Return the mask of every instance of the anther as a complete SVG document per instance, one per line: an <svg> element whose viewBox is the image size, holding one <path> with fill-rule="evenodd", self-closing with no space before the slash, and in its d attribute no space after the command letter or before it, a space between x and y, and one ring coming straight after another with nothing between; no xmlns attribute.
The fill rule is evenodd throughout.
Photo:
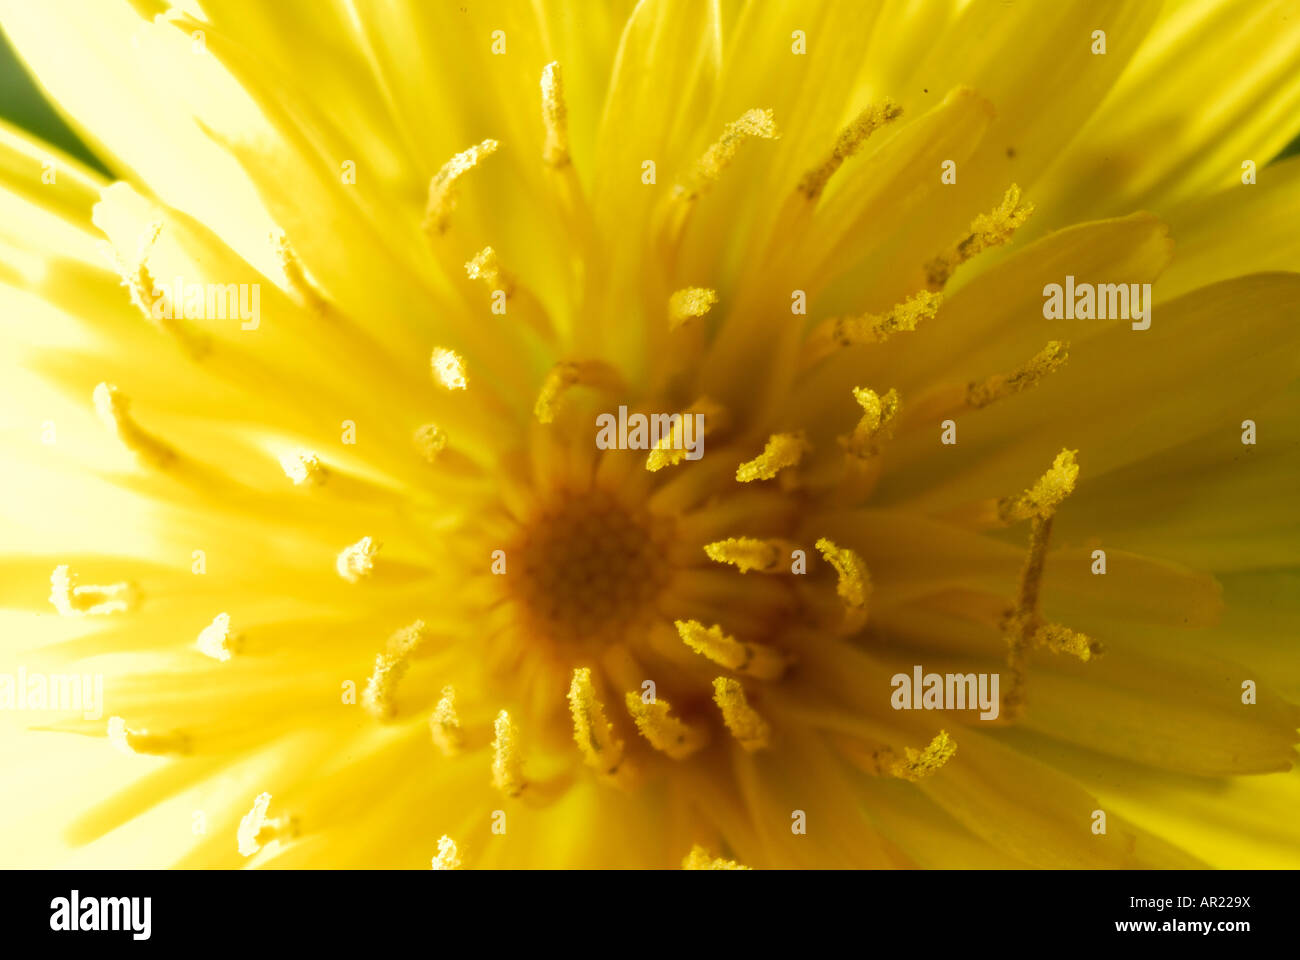
<svg viewBox="0 0 1300 960"><path fill-rule="evenodd" d="M76 576L67 565L58 565L51 574L51 591L49 600L62 616L97 616L123 612L129 609L135 599L135 591L132 585L125 582L100 586L77 586Z"/></svg>
<svg viewBox="0 0 1300 960"><path fill-rule="evenodd" d="M810 170L801 178L798 188L810 201L815 201L821 194L830 178L848 158L854 155L873 132L902 115L902 108L887 98L879 104L871 105L859 113L857 117L841 130L830 153L822 163Z"/></svg>
<svg viewBox="0 0 1300 960"><path fill-rule="evenodd" d="M682 868L686 870L750 870L751 868L744 866L733 860L713 857L705 848L697 844L693 846L691 852L683 859Z"/></svg>
<svg viewBox="0 0 1300 960"><path fill-rule="evenodd" d="M551 62L544 66L541 77L542 116L546 136L543 152L545 162L556 169L570 164L567 124L567 114L561 65L557 62Z"/></svg>
<svg viewBox="0 0 1300 960"><path fill-rule="evenodd" d="M706 744L707 738L703 730L684 722L672 715L670 702L659 697L646 704L640 693L630 691L625 694L625 705L639 732L653 747L673 759L681 760L696 752Z"/></svg>
<svg viewBox="0 0 1300 960"><path fill-rule="evenodd" d="M458 181L484 158L495 152L499 145L497 140L487 139L450 158L433 177L430 184L424 226L425 231L431 235L441 235L448 229L451 213L455 210Z"/></svg>
<svg viewBox="0 0 1300 960"><path fill-rule="evenodd" d="M897 778L915 782L933 775L947 763L957 751L957 743L942 729L923 750L918 750L908 747L904 748L904 758L896 760L890 768L891 775Z"/></svg>
<svg viewBox="0 0 1300 960"><path fill-rule="evenodd" d="M1032 203L1022 203L1020 188L1013 183L1006 192L1000 205L987 214L980 214L971 222L969 233L949 249L925 265L928 286L932 291L941 289L959 266L984 250L1003 245L1011 239L1017 229L1026 222L1034 208Z"/></svg>
<svg viewBox="0 0 1300 960"><path fill-rule="evenodd" d="M784 468L797 466L810 447L803 430L791 433L774 433L768 440L762 453L755 458L739 465L736 472L736 479L739 483L772 479Z"/></svg>
<svg viewBox="0 0 1300 960"><path fill-rule="evenodd" d="M668 313L668 322L670 331L676 330L693 320L705 316L718 300L716 290L702 287L687 287L673 292L669 298Z"/></svg>
<svg viewBox="0 0 1300 960"><path fill-rule="evenodd" d="M198 633L196 648L205 655L221 662L229 662L238 644L239 636L231 630L229 614L224 612L215 616L211 624Z"/></svg>
<svg viewBox="0 0 1300 960"><path fill-rule="evenodd" d="M750 753L769 747L770 742L770 726L748 703L743 686L734 678L718 677L713 680L715 702L722 712L724 723L743 749Z"/></svg>
<svg viewBox="0 0 1300 960"><path fill-rule="evenodd" d="M784 654L774 648L761 644L742 642L725 633L719 625L707 627L695 620L676 620L674 624L683 642L694 651L724 668L759 679L770 680L780 678L790 661Z"/></svg>
<svg viewBox="0 0 1300 960"><path fill-rule="evenodd" d="M161 469L166 469L176 461L177 453L167 444L140 428L129 412L130 401L116 386L106 383L100 383L94 388L93 395L94 406L101 420L117 437L122 444L146 464Z"/></svg>
<svg viewBox="0 0 1300 960"><path fill-rule="evenodd" d="M336 558L336 570L341 577L351 583L356 583L373 573L376 555L382 545L367 535L357 542L343 549Z"/></svg>

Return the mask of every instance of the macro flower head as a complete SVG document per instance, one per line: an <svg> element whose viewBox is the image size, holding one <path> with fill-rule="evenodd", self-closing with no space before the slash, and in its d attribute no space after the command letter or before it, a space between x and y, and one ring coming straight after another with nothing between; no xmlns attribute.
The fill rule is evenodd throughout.
<svg viewBox="0 0 1300 960"><path fill-rule="evenodd" d="M4 338L1 682L4 762L29 786L5 799L5 862L222 867L1156 867L1296 864L1300 655L1296 655L1300 440L1300 158L1274 160L1300 130L1300 20L1292 3L703 0L324 2L0 0L4 34L111 176L0 126L0 313Z"/></svg>

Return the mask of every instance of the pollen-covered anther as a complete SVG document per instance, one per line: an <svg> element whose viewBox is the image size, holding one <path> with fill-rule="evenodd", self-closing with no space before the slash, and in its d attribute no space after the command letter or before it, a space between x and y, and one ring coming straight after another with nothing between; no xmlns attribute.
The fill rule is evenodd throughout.
<svg viewBox="0 0 1300 960"><path fill-rule="evenodd" d="M703 847L696 844L683 860L682 865L683 870L750 870L751 868L740 864L735 861L713 856Z"/></svg>
<svg viewBox="0 0 1300 960"><path fill-rule="evenodd" d="M324 316L334 313L334 308L328 299L308 277L297 254L283 232L279 230L272 232L271 239L277 258L289 287L306 307L316 314Z"/></svg>
<svg viewBox="0 0 1300 960"><path fill-rule="evenodd" d="M747 111L735 121L727 124L721 137L711 145L696 164L686 182L675 187L675 195L681 199L694 200L717 180L734 159L741 145L750 138L774 139L778 136L772 110L755 108Z"/></svg>
<svg viewBox="0 0 1300 960"><path fill-rule="evenodd" d="M238 647L240 636L231 629L230 615L224 612L215 616L212 622L199 633L196 642L196 648L205 655L220 662L228 662Z"/></svg>
<svg viewBox="0 0 1300 960"><path fill-rule="evenodd" d="M441 386L450 391L465 390L467 386L466 364L463 356L453 350L437 346L431 353L431 368L434 378Z"/></svg>
<svg viewBox="0 0 1300 960"><path fill-rule="evenodd" d="M269 792L263 792L256 797L249 812L242 817L237 832L238 852L245 857L251 857L272 841L290 838L296 835L297 830L294 818L286 816L272 818L267 815L272 796Z"/></svg>
<svg viewBox="0 0 1300 960"><path fill-rule="evenodd" d="M284 453L279 458L279 463L286 476L297 486L306 486L319 485L325 482L328 472L316 453L306 450L300 449Z"/></svg>
<svg viewBox="0 0 1300 960"><path fill-rule="evenodd" d="M925 269L928 287L932 290L941 289L959 266L984 250L1005 244L1011 239L1017 229L1027 221L1034 208L1032 203L1022 202L1020 188L1013 183L1006 192L1000 205L987 214L980 214L971 223L969 233L949 249L926 264Z"/></svg>
<svg viewBox="0 0 1300 960"><path fill-rule="evenodd" d="M781 469L797 466L804 456L811 448L803 431L788 433L775 433L769 438L762 453L755 458L739 465L736 472L736 480L743 483L774 478Z"/></svg>
<svg viewBox="0 0 1300 960"><path fill-rule="evenodd" d="M77 586L76 576L67 565L59 565L51 573L50 602L62 616L100 616L128 611L136 598L136 591L131 584L125 582L107 585Z"/></svg>
<svg viewBox="0 0 1300 960"><path fill-rule="evenodd" d="M806 173L800 180L798 188L811 202L820 196L829 180L845 161L854 155L873 132L902 115L902 108L891 100L886 98L878 104L870 105L862 111L840 132L829 154L823 162Z"/></svg>
<svg viewBox="0 0 1300 960"><path fill-rule="evenodd" d="M891 776L914 782L936 774L957 752L957 743L942 729L923 750L918 750L908 747L904 747L904 758L895 760L890 768Z"/></svg>
<svg viewBox="0 0 1300 960"><path fill-rule="evenodd" d="M675 291L670 295L668 307L668 321L670 331L678 329L695 319L705 316L718 301L717 292L711 288L697 287L688 287Z"/></svg>
<svg viewBox="0 0 1300 960"><path fill-rule="evenodd" d="M456 692L454 686L448 685L442 688L442 694L429 720L432 739L435 745L445 757L457 756L464 748L465 738L461 722L455 706Z"/></svg>
<svg viewBox="0 0 1300 960"><path fill-rule="evenodd" d="M351 583L356 583L373 574L376 555L381 547L380 543L367 536L357 542L343 549L336 558L336 570L341 577Z"/></svg>
<svg viewBox="0 0 1300 960"><path fill-rule="evenodd" d="M116 386L102 382L93 389L93 400L96 411L101 420L117 437L122 444L143 462L156 468L165 469L177 460L177 453L167 444L140 428L129 412L130 400Z"/></svg>
<svg viewBox="0 0 1300 960"><path fill-rule="evenodd" d="M759 679L772 680L779 678L785 671L790 661L787 656L775 648L762 644L742 642L725 633L719 625L707 627L695 620L676 620L674 624L683 642L694 651L724 668Z"/></svg>
<svg viewBox="0 0 1300 960"><path fill-rule="evenodd" d="M871 389L855 387L852 394L864 412L851 434L839 440L849 455L863 460L869 458L878 452L880 443L890 437L901 408L901 400L898 390L892 388L882 397Z"/></svg>
<svg viewBox="0 0 1300 960"><path fill-rule="evenodd" d="M1057 455L1052 465L1034 485L1017 496L1001 498L997 503L997 515L1004 524L1032 518L1045 519L1051 517L1059 505L1074 489L1079 471L1075 458L1077 451L1065 449Z"/></svg>
<svg viewBox="0 0 1300 960"><path fill-rule="evenodd" d="M545 132L545 141L543 149L543 158L548 165L555 168L562 168L570 163L567 123L567 109L564 94L563 74L559 63L554 61L544 66L540 80L542 115Z"/></svg>
<svg viewBox="0 0 1300 960"><path fill-rule="evenodd" d="M722 714L725 725L743 749L749 752L754 752L770 746L770 726L762 716L749 705L744 689L739 681L726 677L718 677L713 680L714 700Z"/></svg>
<svg viewBox="0 0 1300 960"><path fill-rule="evenodd" d="M1062 625L1053 623L1044 623L1033 632L1032 639L1034 645L1044 647L1055 653L1072 656L1084 662L1104 653L1104 645L1099 641Z"/></svg>
<svg viewBox="0 0 1300 960"><path fill-rule="evenodd" d="M779 539L763 539L744 537L736 537L710 543L704 546L705 554L715 562L734 565L742 573L753 571L763 573L791 573L790 560L798 546L790 541Z"/></svg>
<svg viewBox="0 0 1300 960"><path fill-rule="evenodd" d="M448 835L442 835L438 842L438 852L432 859L431 870L453 870L461 868L462 862L455 843Z"/></svg>
<svg viewBox="0 0 1300 960"><path fill-rule="evenodd" d="M574 738L586 764L606 777L612 777L619 773L625 760L623 741L616 736L612 725L607 718L604 707L596 695L590 668L583 667L574 670L568 694L568 699L574 726Z"/></svg>
<svg viewBox="0 0 1300 960"><path fill-rule="evenodd" d="M692 417L698 414L703 415L704 431L705 436L711 436L717 431L726 429L729 419L726 409L709 398L703 397L686 410L683 416L675 419L670 430L647 455L646 468L649 472L656 472L668 466L676 466L685 460L688 452L683 441L683 422L686 417Z"/></svg>
<svg viewBox="0 0 1300 960"><path fill-rule="evenodd" d="M870 576L865 564L856 552L848 548L841 548L827 538L821 538L814 544L825 560L836 570L838 578L836 591L845 608L846 615L845 624L847 628L855 629L865 623L871 588Z"/></svg>
<svg viewBox="0 0 1300 960"><path fill-rule="evenodd" d="M564 395L575 386L580 386L607 390L616 389L622 380L613 367L602 361L563 361L554 365L544 380L534 407L534 414L541 424L551 424L554 420Z"/></svg>
<svg viewBox="0 0 1300 960"><path fill-rule="evenodd" d="M492 246L486 246L465 264L467 277L482 280L490 291L502 291L507 299L515 292L515 279L503 269L499 256Z"/></svg>
<svg viewBox="0 0 1300 960"><path fill-rule="evenodd" d="M430 183L424 226L425 231L431 235L441 235L447 230L452 212L455 208L459 180L488 156L498 150L499 142L493 139L485 139L480 143L452 157L433 177Z"/></svg>
<svg viewBox="0 0 1300 960"><path fill-rule="evenodd" d="M494 722L494 739L492 745L492 758L491 769L493 786L507 797L515 797L522 793L528 783L523 774L517 727L506 710L500 710Z"/></svg>
<svg viewBox="0 0 1300 960"><path fill-rule="evenodd" d="M647 703L640 693L628 691L625 695L625 705L639 732L655 749L676 760L685 759L706 745L708 739L704 730L694 725L687 723L672 715L670 702L661 698L656 698Z"/></svg>
<svg viewBox="0 0 1300 960"><path fill-rule="evenodd" d="M381 720L391 719L396 713L395 697L397 685L408 670L411 658L428 638L428 632L424 621L418 620L409 625L394 632L388 639L385 651L376 655L375 664L362 695L362 705L372 715Z"/></svg>
<svg viewBox="0 0 1300 960"><path fill-rule="evenodd" d="M109 717L107 725L107 736L109 741L118 751L126 754L164 756L185 754L189 752L190 744L188 735L180 732L157 733L149 730L135 730L127 727L125 720L119 716Z"/></svg>
<svg viewBox="0 0 1300 960"><path fill-rule="evenodd" d="M802 362L806 366L824 358L839 349L859 345L883 343L899 332L914 332L920 324L934 319L943 300L942 294L923 289L882 314L865 313L860 315L832 317L818 324L804 344Z"/></svg>
<svg viewBox="0 0 1300 960"><path fill-rule="evenodd" d="M1068 343L1061 341L1049 341L1046 346L1028 361L1008 374L998 374L968 385L966 402L969 407L978 409L1034 386L1044 378L1062 367L1068 359Z"/></svg>
<svg viewBox="0 0 1300 960"><path fill-rule="evenodd" d="M448 444L448 436L441 428L434 424L430 423L422 425L415 430L413 437L415 447L425 461L431 465L436 463Z"/></svg>

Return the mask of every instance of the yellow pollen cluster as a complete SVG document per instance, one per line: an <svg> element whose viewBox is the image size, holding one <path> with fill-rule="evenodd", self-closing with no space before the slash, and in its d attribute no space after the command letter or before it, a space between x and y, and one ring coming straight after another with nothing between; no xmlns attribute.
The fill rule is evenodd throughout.
<svg viewBox="0 0 1300 960"><path fill-rule="evenodd" d="M129 413L130 400L113 385L101 382L94 388L93 395L94 406L101 420L118 438L125 447L137 455L144 463L159 469L165 469L177 459L177 454L170 446L140 428Z"/></svg>
<svg viewBox="0 0 1300 960"><path fill-rule="evenodd" d="M942 729L922 751L908 747L904 748L905 759L896 760L889 770L894 777L914 782L921 780L934 774L948 762L957 751L957 743Z"/></svg>
<svg viewBox="0 0 1300 960"><path fill-rule="evenodd" d="M748 703L744 689L740 682L732 678L718 677L713 681L715 701L722 713L724 722L741 747L748 752L754 752L768 747L770 742L770 726Z"/></svg>
<svg viewBox="0 0 1300 960"><path fill-rule="evenodd" d="M706 544L704 548L707 556L715 562L734 565L743 573L754 571L767 573L786 572L785 562L797 547L792 543L782 540L739 537Z"/></svg>
<svg viewBox="0 0 1300 960"><path fill-rule="evenodd" d="M742 865L733 860L713 857L706 849L699 845L695 845L683 861L682 866L684 870L749 870L750 868Z"/></svg>
<svg viewBox="0 0 1300 960"><path fill-rule="evenodd" d="M676 760L684 759L703 747L707 741L704 733L700 728L690 725L671 715L671 705L667 700L657 698L646 703L638 693L628 692L625 696L625 705L639 732L655 749Z"/></svg>
<svg viewBox="0 0 1300 960"><path fill-rule="evenodd" d="M438 347L433 350L431 356L431 367L433 375L439 384L450 391L463 390L467 388L466 368L464 358L454 351L446 348Z"/></svg>
<svg viewBox="0 0 1300 960"><path fill-rule="evenodd" d="M519 750L517 729L507 710L500 710L494 722L494 739L492 745L492 762L491 766L493 786L508 798L518 796L524 789L526 785L522 770L522 761Z"/></svg>
<svg viewBox="0 0 1300 960"><path fill-rule="evenodd" d="M725 633L720 626L706 627L696 620L678 621L674 623L683 642L695 652L726 668L736 672L768 680L779 678L784 672L788 662L785 656L773 648L760 644L744 643Z"/></svg>
<svg viewBox="0 0 1300 960"><path fill-rule="evenodd" d="M699 196L709 185L717 180L734 159L739 148L746 140L752 138L776 139L777 133L772 110L755 108L747 111L735 121L727 124L721 137L708 148L696 165L686 184L678 184L676 194L683 199L692 200Z"/></svg>
<svg viewBox="0 0 1300 960"><path fill-rule="evenodd" d="M507 298L513 294L515 286L513 278L503 270L498 254L492 246L486 246L465 264L467 278L482 280L489 290L501 290Z"/></svg>
<svg viewBox="0 0 1300 960"><path fill-rule="evenodd" d="M624 743L617 738L594 689L590 668L576 668L573 674L568 696L574 727L574 737L587 765L608 776L615 775L623 761Z"/></svg>
<svg viewBox="0 0 1300 960"><path fill-rule="evenodd" d="M51 591L49 599L61 616L98 616L124 612L129 609L134 597L134 591L129 583L121 583L99 586L92 585L77 586L76 576L67 565L58 565L51 574Z"/></svg>
<svg viewBox="0 0 1300 960"><path fill-rule="evenodd" d="M570 163L567 126L567 114L561 65L557 62L551 62L544 67L541 78L542 114L546 137L543 152L544 161L553 168L562 168Z"/></svg>
<svg viewBox="0 0 1300 960"><path fill-rule="evenodd" d="M841 441L849 454L861 458L873 456L877 449L877 442L890 436L893 424L901 408L901 399L897 390L892 388L882 397L869 388L853 388L853 396L863 410L863 414L851 435Z"/></svg>
<svg viewBox="0 0 1300 960"><path fill-rule="evenodd" d="M854 155L874 131L901 116L903 109L887 97L881 103L868 106L840 132L830 154L821 164L807 172L800 181L798 188L810 201L818 199L829 180L846 159Z"/></svg>
<svg viewBox="0 0 1300 960"><path fill-rule="evenodd" d="M1026 363L1007 374L997 374L977 383L969 384L967 391L967 405L977 409L1034 386L1044 378L1064 365L1068 357L1068 343L1061 341L1049 341L1047 345Z"/></svg>
<svg viewBox="0 0 1300 960"><path fill-rule="evenodd" d="M670 296L668 309L670 330L676 330L689 321L706 315L719 298L713 289L700 287L688 287L673 292Z"/></svg>
<svg viewBox="0 0 1300 960"><path fill-rule="evenodd" d="M795 433L783 433L773 434L768 440L762 453L757 457L738 466L736 473L736 481L743 482L772 479L784 468L797 466L809 446L805 434L800 431Z"/></svg>
<svg viewBox="0 0 1300 960"><path fill-rule="evenodd" d="M441 235L448 227L451 214L455 207L458 180L485 158L495 152L499 145L496 140L487 139L450 158L432 178L429 189L424 228L430 235Z"/></svg>
<svg viewBox="0 0 1300 960"><path fill-rule="evenodd" d="M1003 522L1008 523L1033 518L1044 519L1051 516L1062 501L1073 491L1079 471L1075 458L1076 451L1064 450L1056 456L1051 467L1034 485L1019 496L1004 498L998 502L998 515Z"/></svg>
<svg viewBox="0 0 1300 960"><path fill-rule="evenodd" d="M926 265L927 283L931 290L940 290L952 275L956 268L984 250L1004 244L1011 239L1017 229L1027 221L1034 208L1032 203L1022 203L1020 188L1013 183L1006 192L1000 205L987 214L980 214L971 223L968 234L949 250L941 254Z"/></svg>
<svg viewBox="0 0 1300 960"><path fill-rule="evenodd" d="M457 755L464 748L464 733L455 706L455 688L449 685L442 688L442 695L429 719L432 739L441 753L448 757Z"/></svg>
<svg viewBox="0 0 1300 960"><path fill-rule="evenodd" d="M432 870L451 870L460 869L462 864L456 844L449 836L443 835L438 842L438 853L432 860Z"/></svg>

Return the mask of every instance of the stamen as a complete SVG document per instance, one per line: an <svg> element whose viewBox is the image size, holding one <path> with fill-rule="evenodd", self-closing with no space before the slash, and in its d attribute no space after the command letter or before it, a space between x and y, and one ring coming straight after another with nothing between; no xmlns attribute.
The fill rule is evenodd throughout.
<svg viewBox="0 0 1300 960"><path fill-rule="evenodd" d="M456 845L449 836L443 834L438 843L438 853L432 860L432 870L451 870L460 869L462 864Z"/></svg>
<svg viewBox="0 0 1300 960"><path fill-rule="evenodd" d="M707 314L713 305L719 301L715 290L701 287L688 287L676 291L669 297L669 331L677 330L691 320L702 317Z"/></svg>
<svg viewBox="0 0 1300 960"><path fill-rule="evenodd" d="M837 592L846 609L846 627L856 629L866 622L867 604L871 591L871 583L869 573L861 558L851 549L839 547L827 538L820 538L814 546L838 573Z"/></svg>
<svg viewBox="0 0 1300 960"><path fill-rule="evenodd" d="M102 586L76 586L76 576L67 565L59 565L52 571L50 601L61 616L96 616L124 612L129 609L135 597L135 591L131 584L125 582Z"/></svg>
<svg viewBox="0 0 1300 960"><path fill-rule="evenodd" d="M493 247L487 245L465 264L467 275L470 279L481 279L490 291L502 291L508 300L515 291L515 280L502 268L499 257Z"/></svg>
<svg viewBox="0 0 1300 960"><path fill-rule="evenodd" d="M252 808L241 820L237 833L238 851L243 857L250 857L257 853L263 846L282 835L293 836L296 832L296 825L294 819L290 817L268 818L267 813L272 796L267 792L263 792L255 798Z"/></svg>
<svg viewBox="0 0 1300 960"><path fill-rule="evenodd" d="M1041 625L1034 633L1033 641L1036 645L1045 647L1055 653L1071 655L1084 662L1104 652L1104 645L1099 641L1059 624L1049 623Z"/></svg>
<svg viewBox="0 0 1300 960"><path fill-rule="evenodd" d="M373 573L375 558L382 544L367 536L341 551L336 560L336 569L339 575L350 583L355 583Z"/></svg>
<svg viewBox="0 0 1300 960"><path fill-rule="evenodd" d="M587 765L607 776L612 776L618 772L624 758L624 743L615 736L612 725L608 720L603 706L597 697L592 683L590 667L574 669L568 696L574 727L574 737Z"/></svg>
<svg viewBox="0 0 1300 960"><path fill-rule="evenodd" d="M449 757L459 754L463 748L465 740L461 723L455 707L455 688L449 684L442 689L442 695L430 719L431 736L435 744L443 755Z"/></svg>
<svg viewBox="0 0 1300 960"><path fill-rule="evenodd" d="M545 163L559 169L570 163L567 127L567 115L561 66L558 62L552 62L544 66L541 77L542 114L546 135L543 153Z"/></svg>
<svg viewBox="0 0 1300 960"><path fill-rule="evenodd" d="M942 729L922 751L908 747L904 747L905 759L895 760L889 772L895 777L914 782L933 775L946 764L957 751L956 742Z"/></svg>
<svg viewBox="0 0 1300 960"><path fill-rule="evenodd" d="M1031 645L1046 646L1055 652L1072 654L1085 662L1104 651L1101 643L1060 625L1044 623L1039 610L1039 596L1053 519L1058 505L1073 491L1078 475L1078 468L1074 458L1076 452L1067 449L1058 454L1052 466L1036 484L1018 497L1004 498L997 503L997 514L1005 524L1028 518L1032 520L1028 556L1022 572L1015 604L1004 619L1004 630L1008 646L1008 665L1012 683L1005 699L1008 716L1015 717L1023 710L1028 649Z"/></svg>
<svg viewBox="0 0 1300 960"><path fill-rule="evenodd" d="M428 464L434 464L448 444L448 437L442 429L433 424L423 424L415 431L414 438L416 448Z"/></svg>
<svg viewBox="0 0 1300 960"><path fill-rule="evenodd" d="M665 467L678 465L684 460L688 452L683 441L683 420L701 413L704 417L704 436L711 436L715 431L725 429L729 418L725 409L707 397L703 397L686 410L682 418L674 423L668 435L661 438L655 448L649 451L646 462L646 469L651 472L656 472Z"/></svg>
<svg viewBox="0 0 1300 960"><path fill-rule="evenodd" d="M398 683L408 670L411 657L428 636L424 621L419 620L393 633L388 639L386 651L376 655L375 665L362 696L362 706L379 720L391 719L396 713L394 699Z"/></svg>
<svg viewBox="0 0 1300 960"><path fill-rule="evenodd" d="M446 348L439 347L432 350L431 361L432 372L435 378L443 387L450 391L467 389L466 368L464 358L454 351Z"/></svg>
<svg viewBox="0 0 1300 960"><path fill-rule="evenodd" d="M139 427L129 413L130 400L115 386L107 383L100 383L94 388L93 395L94 406L102 422L114 433L126 448L134 453L146 464L164 470L175 462L177 454L171 447Z"/></svg>
<svg viewBox="0 0 1300 960"><path fill-rule="evenodd" d="M208 349L207 338L191 331L185 323L183 305L179 303L168 305L164 293L155 293L157 288L155 279L147 265L149 252L163 229L163 222L156 222L150 226L140 242L140 248L133 265L129 266L118 256L117 263L123 286L128 288L131 300L141 311L147 319L165 332L176 337L193 357L200 358Z"/></svg>
<svg viewBox="0 0 1300 960"><path fill-rule="evenodd" d="M839 440L841 444L851 456L866 459L878 453L880 442L892 436L893 426L901 407L901 400L898 390L892 388L882 397L871 389L854 387L853 396L864 412L852 434Z"/></svg>
<svg viewBox="0 0 1300 960"><path fill-rule="evenodd" d="M1009 523L1031 518L1048 519L1055 513L1057 507L1074 489L1079 469L1074 457L1077 452L1066 449L1057 455L1051 467L1033 486L1018 496L1001 498L997 504L997 513L1002 522Z"/></svg>
<svg viewBox="0 0 1300 960"><path fill-rule="evenodd" d="M220 662L229 662L239 637L231 631L229 614L223 612L215 616L213 621L198 634L196 646L200 652Z"/></svg>
<svg viewBox="0 0 1300 960"><path fill-rule="evenodd" d="M741 143L750 138L777 139L777 134L772 111L768 109L752 109L745 112L737 121L727 124L721 137L707 149L684 184L678 184L675 189L675 196L688 201L693 201L718 179L727 166L733 161Z"/></svg>
<svg viewBox="0 0 1300 960"><path fill-rule="evenodd" d="M549 424L554 421L560 401L568 390L578 385L599 389L616 389L621 380L613 367L603 361L563 361L556 364L548 373L535 404L534 413L541 424Z"/></svg>
<svg viewBox="0 0 1300 960"><path fill-rule="evenodd" d="M941 290L958 266L985 250L1002 245L1009 241L1019 227L1025 223L1034 210L1033 203L1021 203L1021 189L1013 183L1006 192L1000 205L987 214L980 214L971 222L969 234L948 250L925 265L928 286L932 290Z"/></svg>
<svg viewBox="0 0 1300 960"><path fill-rule="evenodd" d="M750 870L751 868L742 865L735 861L721 858L715 858L703 847L697 844L683 860L682 866L683 870Z"/></svg>
<svg viewBox="0 0 1300 960"><path fill-rule="evenodd" d="M135 731L127 727L124 719L118 715L109 718L107 726L107 736L111 744L122 753L130 754L159 756L189 753L189 737L183 733L156 733L146 730Z"/></svg>
<svg viewBox="0 0 1300 960"><path fill-rule="evenodd" d="M309 280L296 253L282 231L271 234L271 239L276 251L277 258L291 290L296 294L306 307L316 314L324 316L332 314L334 309L327 297Z"/></svg>
<svg viewBox="0 0 1300 960"><path fill-rule="evenodd" d="M319 485L325 481L328 472L316 454L302 449L283 454L278 460L284 472L293 482L295 486L308 485Z"/></svg>
<svg viewBox="0 0 1300 960"><path fill-rule="evenodd" d="M768 440L762 453L757 457L738 466L736 476L738 482L773 479L783 468L797 466L804 454L811 448L803 431L773 434Z"/></svg>
<svg viewBox="0 0 1300 960"><path fill-rule="evenodd" d="M779 678L784 672L789 662L786 656L776 649L765 645L740 642L733 637L724 633L719 625L707 628L696 620L683 621L679 620L674 623L681 638L692 650L725 668L760 679L771 680Z"/></svg>
<svg viewBox="0 0 1300 960"><path fill-rule="evenodd" d="M887 97L881 103L868 106L840 132L828 157L818 166L808 171L800 181L798 188L811 201L815 201L821 194L830 178L849 157L853 156L872 133L901 115L903 109Z"/></svg>
<svg viewBox="0 0 1300 960"><path fill-rule="evenodd" d="M476 166L484 158L497 150L499 143L493 139L487 139L450 158L432 179L429 188L424 228L429 235L442 235L449 226L450 216L456 205L457 188L459 179Z"/></svg>
<svg viewBox="0 0 1300 960"><path fill-rule="evenodd" d="M671 715L671 704L666 700L658 698L646 704L638 692L627 692L625 696L626 708L642 736L656 749L673 759L680 760L690 756L705 745L708 739L702 730L686 723Z"/></svg>
<svg viewBox="0 0 1300 960"><path fill-rule="evenodd" d="M1049 341L1045 347L1026 363L1007 374L997 374L977 383L968 385L966 402L968 406L978 409L1034 386L1046 376L1062 367L1068 358L1068 343L1061 341Z"/></svg>
<svg viewBox="0 0 1300 960"><path fill-rule="evenodd" d="M522 792L527 784L522 771L522 762L519 751L517 729L507 710L500 710L494 722L495 738L492 745L492 782L494 787L508 797L516 797Z"/></svg>
<svg viewBox="0 0 1300 960"><path fill-rule="evenodd" d="M859 345L883 343L897 333L914 331L921 322L932 320L943 302L942 294L926 290L918 292L883 314L865 313L859 316L843 316L829 318L819 324L808 337L803 349L802 363L807 366L824 358L839 349Z"/></svg>
<svg viewBox="0 0 1300 960"><path fill-rule="evenodd" d="M396 709L392 699L397 684L407 671L409 663L406 658L383 653L376 655L375 664L362 696L363 707L376 718L382 720L389 719L395 715Z"/></svg>
<svg viewBox="0 0 1300 960"><path fill-rule="evenodd" d="M718 677L713 680L715 702L722 712L724 723L745 751L754 752L768 747L770 742L770 728L766 721L749 705L742 684L733 678Z"/></svg>
<svg viewBox="0 0 1300 960"><path fill-rule="evenodd" d="M709 558L715 562L735 565L742 574L752 570L763 573L789 573L787 562L798 545L782 539L762 539L739 537L706 544L704 549Z"/></svg>

